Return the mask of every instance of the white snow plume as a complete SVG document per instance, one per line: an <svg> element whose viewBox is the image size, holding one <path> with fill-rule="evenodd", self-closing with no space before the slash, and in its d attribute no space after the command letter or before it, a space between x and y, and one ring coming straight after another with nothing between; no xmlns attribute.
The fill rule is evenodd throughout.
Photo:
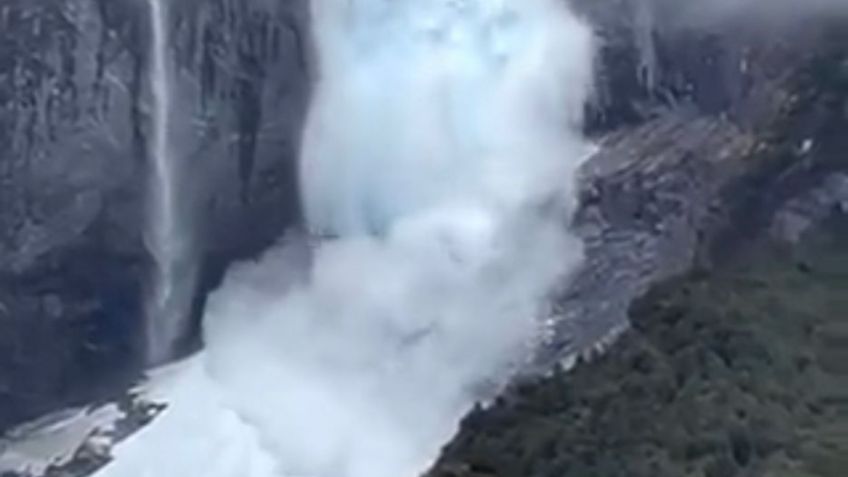
<svg viewBox="0 0 848 477"><path fill-rule="evenodd" d="M319 60L320 79L305 133L301 167L306 217L313 233L324 238L311 249L301 238L287 241L258 262L236 267L210 301L205 323L206 349L171 386L172 406L149 429L120 448L116 462L103 476L187 477L194 468L208 476L413 477L426 469L473 403L503 381L529 354L550 293L565 280L581 258L581 246L567 230L575 206L575 172L591 150L580 134L584 101L591 86L592 44L591 32L555 0L314 0L312 13Z"/></svg>

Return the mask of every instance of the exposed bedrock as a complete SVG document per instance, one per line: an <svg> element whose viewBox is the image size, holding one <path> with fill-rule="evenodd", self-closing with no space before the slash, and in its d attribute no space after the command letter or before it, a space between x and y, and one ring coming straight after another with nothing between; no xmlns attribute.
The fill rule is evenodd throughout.
<svg viewBox="0 0 848 477"><path fill-rule="evenodd" d="M139 0L9 0L0 5L0 243L0 429L69 402L88 400L132 376L142 360L141 313L151 262L142 240L145 217L150 103L146 72L148 57L147 3ZM204 255L205 287L211 286L229 260L253 255L273 241L297 217L294 160L308 89L305 1L182 0L171 3L170 22L178 104L173 104L175 149L189 176L182 194L196 213L191 217Z"/></svg>

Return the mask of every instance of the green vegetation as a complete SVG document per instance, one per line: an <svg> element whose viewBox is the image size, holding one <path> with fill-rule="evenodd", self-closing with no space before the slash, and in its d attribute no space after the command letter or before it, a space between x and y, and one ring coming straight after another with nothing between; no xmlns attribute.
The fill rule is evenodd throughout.
<svg viewBox="0 0 848 477"><path fill-rule="evenodd" d="M559 371L544 379L518 384L488 409L477 409L464 420L459 435L447 448L430 476L577 477L843 477L848 475L848 232L848 218L835 219L794 246L760 243L725 268L710 274L698 273L660 285L632 307L633 329L603 357L579 364L570 374Z"/></svg>

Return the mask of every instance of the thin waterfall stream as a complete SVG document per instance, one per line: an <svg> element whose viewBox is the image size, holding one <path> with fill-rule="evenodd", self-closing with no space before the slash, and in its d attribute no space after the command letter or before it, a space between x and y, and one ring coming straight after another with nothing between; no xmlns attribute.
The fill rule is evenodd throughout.
<svg viewBox="0 0 848 477"><path fill-rule="evenodd" d="M180 156L176 153L172 140L174 77L170 57L169 20L167 6L163 0L148 0L151 26L150 56L148 77L150 88L151 106L148 154L150 168L147 243L155 262L155 268L147 310L147 359L152 364L161 364L172 358L176 347L184 332L190 303L194 274L187 218L181 214L182 202L180 195Z"/></svg>

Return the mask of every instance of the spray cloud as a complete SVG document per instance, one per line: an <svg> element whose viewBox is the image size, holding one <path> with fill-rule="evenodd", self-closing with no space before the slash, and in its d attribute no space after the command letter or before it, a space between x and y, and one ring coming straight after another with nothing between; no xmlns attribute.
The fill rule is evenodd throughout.
<svg viewBox="0 0 848 477"><path fill-rule="evenodd" d="M116 461L103 475L129 477L148 471L160 477L194 475L220 476L411 477L424 470L453 432L458 420L489 385L501 383L530 350L547 295L569 274L580 258L580 244L566 229L575 204L574 181L578 166L591 150L580 136L581 111L591 83L591 34L556 0L314 0L312 13L321 74L304 137L301 168L305 210L312 232L325 238L313 249L295 236L257 262L236 267L210 301L205 323L206 350L166 387L171 406L154 424L119 449Z"/></svg>

